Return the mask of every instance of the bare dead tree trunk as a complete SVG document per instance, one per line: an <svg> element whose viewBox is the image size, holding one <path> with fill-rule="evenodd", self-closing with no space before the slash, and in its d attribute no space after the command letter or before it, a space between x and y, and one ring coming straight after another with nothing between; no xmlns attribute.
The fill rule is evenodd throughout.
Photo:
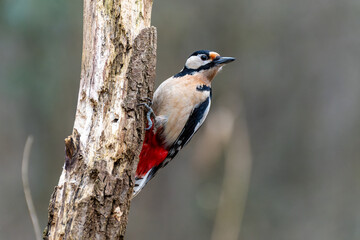
<svg viewBox="0 0 360 240"><path fill-rule="evenodd" d="M84 0L84 17L82 68L76 116L72 135L65 139L65 164L58 184L50 199L48 224L44 232L44 239L124 239L130 205L130 199L134 183L134 174L142 144L145 125L143 108L137 106L139 100L148 97L152 97L155 76L156 52L156 29L150 26L152 0Z"/></svg>

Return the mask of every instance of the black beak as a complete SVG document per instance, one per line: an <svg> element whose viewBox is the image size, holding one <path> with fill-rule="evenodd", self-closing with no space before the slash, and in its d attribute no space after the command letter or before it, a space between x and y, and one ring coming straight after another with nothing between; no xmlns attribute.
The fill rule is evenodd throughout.
<svg viewBox="0 0 360 240"><path fill-rule="evenodd" d="M216 60L216 57L213 61L216 65L225 64L226 64L235 60L235 58L229 57L221 57L217 58Z"/></svg>

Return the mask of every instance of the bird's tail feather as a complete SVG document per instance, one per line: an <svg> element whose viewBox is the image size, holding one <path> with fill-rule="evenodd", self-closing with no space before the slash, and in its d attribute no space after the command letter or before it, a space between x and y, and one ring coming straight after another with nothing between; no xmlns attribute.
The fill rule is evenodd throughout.
<svg viewBox="0 0 360 240"><path fill-rule="evenodd" d="M132 198L134 198L145 186L148 182L152 179L159 168L160 167L156 166L152 168L142 177L135 176L135 186L133 190L133 193Z"/></svg>

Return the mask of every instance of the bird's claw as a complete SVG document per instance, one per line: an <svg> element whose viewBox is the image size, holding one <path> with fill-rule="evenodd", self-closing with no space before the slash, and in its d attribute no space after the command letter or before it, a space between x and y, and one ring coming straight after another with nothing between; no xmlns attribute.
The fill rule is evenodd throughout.
<svg viewBox="0 0 360 240"><path fill-rule="evenodd" d="M139 101L144 102L151 106L152 104L152 99L148 97L143 97L145 98L140 98Z"/></svg>
<svg viewBox="0 0 360 240"><path fill-rule="evenodd" d="M149 130L151 129L153 124L151 119L151 115L152 113L154 117L155 115L155 114L150 106L146 103L141 103L137 105L140 106L144 106L146 107L148 111L146 116L147 116L148 125L150 125L146 128L145 129L145 130Z"/></svg>

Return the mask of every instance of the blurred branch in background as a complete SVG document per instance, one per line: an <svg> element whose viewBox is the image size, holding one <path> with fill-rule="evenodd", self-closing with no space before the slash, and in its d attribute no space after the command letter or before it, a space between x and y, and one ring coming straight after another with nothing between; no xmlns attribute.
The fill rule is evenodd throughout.
<svg viewBox="0 0 360 240"><path fill-rule="evenodd" d="M40 240L41 238L41 234L40 227L38 219L34 205L31 194L30 185L29 183L28 170L29 161L31 148L33 141L33 136L29 135L27 139L25 145L23 153L22 166L21 170L22 172L22 176L23 188L27 205L32 222L36 238L36 239Z"/></svg>
<svg viewBox="0 0 360 240"><path fill-rule="evenodd" d="M247 195L251 171L251 156L250 145L247 126L243 112L238 116L230 115L227 116L232 117L233 127L231 130L232 135L225 147L225 162L224 175L220 197L211 240L237 240L239 236Z"/></svg>
<svg viewBox="0 0 360 240"><path fill-rule="evenodd" d="M200 172L203 171L203 174L208 175L206 172L216 168L216 162L220 159L224 159L224 170L222 183L213 230L211 240L237 240L239 236L242 219L245 206L251 171L251 155L248 131L243 109L238 98L234 98L238 109L233 109L223 108L217 109L210 115L204 130L201 140L196 148L195 156L197 168ZM208 205L215 200L207 198L214 198L213 194L210 195L204 194L208 196L201 197L201 204ZM213 186L211 191L216 192ZM221 158L222 154L224 154L224 158Z"/></svg>

